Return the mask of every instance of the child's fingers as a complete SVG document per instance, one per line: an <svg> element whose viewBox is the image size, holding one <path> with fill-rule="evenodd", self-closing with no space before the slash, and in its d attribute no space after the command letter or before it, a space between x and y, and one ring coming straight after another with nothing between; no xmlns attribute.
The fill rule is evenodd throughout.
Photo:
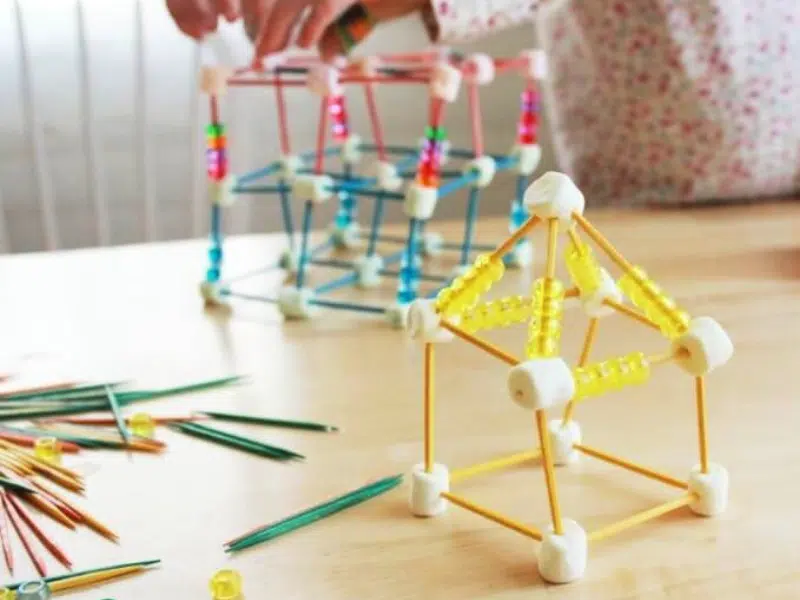
<svg viewBox="0 0 800 600"><path fill-rule="evenodd" d="M302 48L309 48L319 43L325 32L346 9L357 2L353 0L321 0L315 4L310 14L306 20L302 28L298 37L298 45Z"/></svg>
<svg viewBox="0 0 800 600"><path fill-rule="evenodd" d="M216 30L217 22L217 17L210 5L206 0L167 0L167 6L168 10L179 29L187 35L195 39L200 39L206 35Z"/></svg>
<svg viewBox="0 0 800 600"><path fill-rule="evenodd" d="M212 0L214 8L217 14L223 16L228 22L233 22L239 18L240 12L239 2L236 0Z"/></svg>
<svg viewBox="0 0 800 600"><path fill-rule="evenodd" d="M349 48L346 48L338 32L334 27L329 27L324 33L318 45L318 49L321 59L325 62L330 62L338 56L346 55Z"/></svg>
<svg viewBox="0 0 800 600"><path fill-rule="evenodd" d="M288 45L294 25L298 22L308 5L310 0L292 0L288 1L276 0L263 13L258 42L256 46L256 56L261 57L281 51Z"/></svg>

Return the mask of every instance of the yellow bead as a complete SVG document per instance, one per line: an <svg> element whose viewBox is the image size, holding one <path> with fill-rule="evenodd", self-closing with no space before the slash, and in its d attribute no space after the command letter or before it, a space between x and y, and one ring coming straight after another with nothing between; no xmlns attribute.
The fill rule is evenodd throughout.
<svg viewBox="0 0 800 600"><path fill-rule="evenodd" d="M576 386L575 399L579 400L589 397L597 396L627 387L646 383L650 376L650 366L644 354L640 352L630 354L574 369L573 374Z"/></svg>
<svg viewBox="0 0 800 600"><path fill-rule="evenodd" d="M563 306L565 290L563 285L559 280L551 278L542 278L535 281L532 297L532 315L526 352L528 358L540 358L556 356L559 352L560 340L562 325Z"/></svg>
<svg viewBox="0 0 800 600"><path fill-rule="evenodd" d="M210 582L210 588L212 596L212 600L240 600L242 597L242 589L241 576L238 571L230 569L223 569L215 573Z"/></svg>
<svg viewBox="0 0 800 600"><path fill-rule="evenodd" d="M565 260L568 271L572 280L580 291L582 295L590 296L595 293L601 284L601 275L599 265L590 247L583 243L576 244L570 241L565 253Z"/></svg>
<svg viewBox="0 0 800 600"><path fill-rule="evenodd" d="M58 439L51 437L45 437L36 439L34 446L34 453L36 457L50 463L56 464L60 464L61 460L61 445Z"/></svg>
<svg viewBox="0 0 800 600"><path fill-rule="evenodd" d="M3 588L1 589L0 590L0 600L14 600L15 598L15 591L7 588Z"/></svg>
<svg viewBox="0 0 800 600"><path fill-rule="evenodd" d="M666 295L648 276L644 270L639 267L635 268L621 277L619 281L619 287L631 301L637 307L651 320L658 325L662 333L669 339L673 339L685 333L688 328L691 318L688 314L677 306L674 300Z"/></svg>
<svg viewBox="0 0 800 600"><path fill-rule="evenodd" d="M130 430L133 435L144 438L152 438L154 434L156 425L152 417L146 413L135 413L130 417L129 424Z"/></svg>
<svg viewBox="0 0 800 600"><path fill-rule="evenodd" d="M504 265L499 258L490 260L490 255L484 254L477 257L474 263L467 272L455 279L451 284L437 295L436 307L439 312L446 316L461 315L468 309L473 307L481 295L490 289L494 283L502 277L505 269Z"/></svg>

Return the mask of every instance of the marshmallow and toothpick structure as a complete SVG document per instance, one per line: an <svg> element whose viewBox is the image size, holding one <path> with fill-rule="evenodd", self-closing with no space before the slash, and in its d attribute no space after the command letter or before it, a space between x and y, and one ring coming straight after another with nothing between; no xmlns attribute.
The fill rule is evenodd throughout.
<svg viewBox="0 0 800 600"><path fill-rule="evenodd" d="M200 291L207 304L216 304L236 297L275 303L286 318L308 319L321 307L385 315L394 326L402 326L412 300L435 294L470 266L474 253L490 249L473 241L481 194L502 170L516 172L518 190L510 208L510 228L518 228L527 217L521 197L541 158L538 141L539 101L537 81L546 75L542 53L530 50L513 59L494 59L481 53L467 57L443 51L413 54L374 56L330 66L309 58L269 59L258 69L227 70L220 67L205 67L201 74L201 89L209 97L210 121L207 132L207 160L211 208L209 266ZM278 197L288 246L276 264L294 278L271 297L239 293L234 285L245 277L223 278L223 211L239 194L264 194ZM233 176L228 169L228 147L220 99L231 87L268 86L275 91L281 159L253 172ZM507 72L520 75L525 82L515 143L509 155L490 155L485 150L479 89ZM420 148L387 145L374 88L392 84L425 86L429 93L428 125ZM320 98L316 149L296 154L290 140L286 88L304 87ZM463 240L449 243L426 228L440 200L462 189L468 190ZM472 135L472 149L451 149L444 126L446 108L456 100L463 85L467 88ZM396 301L388 306L330 299L327 295L348 286L365 289L377 287L384 277L397 277ZM350 128L345 87L362 87L369 115L373 143L366 143ZM385 206L391 202L400 202L408 219L408 234L402 238L382 235ZM326 240L312 246L315 209L329 201L338 201L338 209ZM458 253L459 265L452 275L427 273L424 258L452 249ZM532 261L532 246L522 239L504 257L508 267L524 267ZM313 287L308 286L310 268L340 269L341 276ZM367 176L356 173L365 153L374 153L376 158ZM372 212L367 229L358 223L357 213L369 200ZM359 255L350 260L325 254L358 249ZM446 160L465 161L462 169L444 170ZM303 202L299 229L291 201ZM379 252L381 244L401 247L392 253ZM331 157L337 157L342 171L330 169ZM434 283L435 289L422 293L421 283Z"/></svg>
<svg viewBox="0 0 800 600"><path fill-rule="evenodd" d="M721 326L709 316L692 317L665 293L641 267L631 264L583 214L585 203L582 193L566 174L549 172L537 179L525 192L524 203L531 216L499 247L478 257L472 266L433 299L416 299L409 309L407 325L412 336L422 342L424 349L423 405L424 460L413 468L410 505L413 515L428 517L439 515L452 503L540 542L538 565L541 576L548 582L565 583L581 578L586 568L588 544L604 540L629 528L686 506L698 515L713 516L726 510L729 478L726 469L709 461L706 429L706 375L728 362L734 352L732 342ZM435 460L435 415L434 360L436 347L457 337L509 365L508 392L512 402L531 412L539 444L530 450L453 471ZM574 419L575 407L587 399L647 383L654 368L672 362L694 378L699 462L685 481L584 444L580 427ZM680 494L668 502L588 533L575 521L562 516L554 467L572 465L580 455L590 456L678 489ZM550 517L549 527L540 529L518 522L451 492L450 485L469 478L528 462L539 458L544 474ZM547 241L544 273L534 281L530 297L514 296L485 301L482 297L504 274L504 255L535 228L545 228ZM660 333L668 342L664 353L654 356L634 352L591 363L590 356L600 321L617 313ZM561 357L560 346L565 300L576 297L590 320L576 367L570 367ZM518 358L480 338L478 332L518 324L529 325L524 357ZM570 282L569 286L556 276L559 243L567 244L563 255ZM587 239L622 273L617 281L600 263ZM547 410L563 409L562 418L548 420Z"/></svg>

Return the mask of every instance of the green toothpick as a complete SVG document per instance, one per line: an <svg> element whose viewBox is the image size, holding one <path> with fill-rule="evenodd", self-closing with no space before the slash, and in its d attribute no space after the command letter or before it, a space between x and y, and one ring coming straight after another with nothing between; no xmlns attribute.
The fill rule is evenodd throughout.
<svg viewBox="0 0 800 600"><path fill-rule="evenodd" d="M211 428L199 426L194 423L176 423L169 425L172 429L186 434L264 457L284 461L294 458L305 458L300 455L278 447L272 446L253 440Z"/></svg>
<svg viewBox="0 0 800 600"><path fill-rule="evenodd" d="M56 576L52 576L43 578L46 583L52 583L58 581L66 580L81 576L94 574L117 569L129 567L144 567L153 566L161 563L161 559L124 563L98 568L81 571L72 572ZM30 579L21 581L0 586L0 588L5 588L14 590Z"/></svg>
<svg viewBox="0 0 800 600"><path fill-rule="evenodd" d="M108 404L116 422L117 428L126 445L131 443L131 435L127 428L114 392L109 385L105 389L107 396Z"/></svg>
<svg viewBox="0 0 800 600"><path fill-rule="evenodd" d="M225 552L237 552L274 539L344 510L350 508L391 490L398 486L404 480L402 475L385 478L377 482L370 484L332 500L306 510L240 537L226 544Z"/></svg>
<svg viewBox="0 0 800 600"><path fill-rule="evenodd" d="M335 432L340 430L336 427L312 422L286 420L231 413L212 411L200 411L199 414L205 415L217 420L278 427L316 431L329 432Z"/></svg>

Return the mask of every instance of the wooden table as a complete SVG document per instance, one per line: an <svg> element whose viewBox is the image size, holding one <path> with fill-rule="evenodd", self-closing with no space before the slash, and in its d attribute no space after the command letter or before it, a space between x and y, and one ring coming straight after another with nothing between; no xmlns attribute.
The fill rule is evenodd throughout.
<svg viewBox="0 0 800 600"><path fill-rule="evenodd" d="M315 322L283 324L273 307L236 301L232 315L202 312L196 284L206 264L204 241L7 257L0 260L0 329L5 351L44 351L68 356L97 378L128 379L141 386L178 383L232 373L251 375L247 386L153 403L154 414L214 408L316 420L341 426L339 435L231 427L307 454L307 464L277 464L160 430L170 449L163 457L87 452L65 463L88 474L85 506L114 527L123 540L118 547L89 534L47 527L72 555L78 569L131 560L162 558L161 570L71 598L195 600L208 597L207 580L218 567L229 566L242 571L248 600L303 598L332 600L366 598L500 598L619 599L800 598L800 441L800 404L794 378L800 366L800 204L786 204L675 212L589 213L593 221L631 260L646 267L691 313L712 315L727 328L737 348L732 362L708 379L710 459L728 467L732 481L730 508L720 519L701 519L684 509L592 547L584 580L555 590L541 582L535 564L536 543L453 506L441 519L419 520L408 515L405 489L228 560L221 550L223 540L381 476L408 471L421 457L421 349L376 319L332 312ZM531 448L536 437L531 415L511 403L505 389L506 366L458 340L438 352L437 460L454 467ZM692 380L670 364L656 371L650 385L586 402L577 411L585 442L684 478L698 459ZM674 490L586 457L578 466L557 471L563 512L591 529L670 499ZM538 465L527 465L459 484L457 492L527 523L545 526L549 517L543 475ZM608 357L634 350L664 350L660 337L621 316L602 322L593 357ZM227 247L228 266L240 272L265 263L282 241L277 237L234 239ZM569 312L562 350L574 364L587 319L576 309ZM523 351L526 327L487 336L517 356ZM510 273L505 290L528 291L531 273ZM480 237L504 236L505 222L481 223ZM17 577L32 573L19 552Z"/></svg>

